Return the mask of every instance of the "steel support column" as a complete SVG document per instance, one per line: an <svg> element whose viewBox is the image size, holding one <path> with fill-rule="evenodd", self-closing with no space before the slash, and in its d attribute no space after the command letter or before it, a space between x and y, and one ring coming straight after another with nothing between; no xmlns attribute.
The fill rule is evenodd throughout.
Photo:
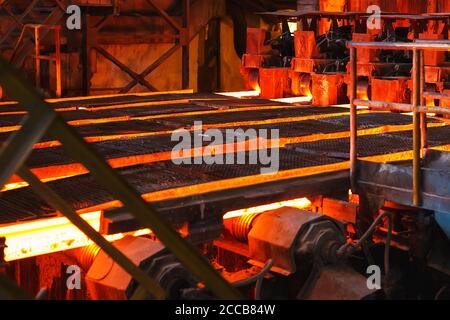
<svg viewBox="0 0 450 320"><path fill-rule="evenodd" d="M421 113L420 116L421 135L421 139L422 157L424 157L426 153L426 151L428 147L428 141L427 114L425 113ZM425 54L422 50L420 57L420 101L419 106L425 105L424 104L425 100L424 96L425 88L425 65L424 58Z"/></svg>
<svg viewBox="0 0 450 320"><path fill-rule="evenodd" d="M149 277L125 255L100 234L87 222L54 191L44 183L43 183L27 168L22 166L18 172L21 178L28 183L38 195L55 209L65 216L73 224L103 250L126 271L144 287L148 293L154 294L155 298L159 299L163 299L165 295L164 289L157 283Z"/></svg>
<svg viewBox="0 0 450 320"><path fill-rule="evenodd" d="M89 34L91 30L88 28L90 27L89 22L89 17L86 10L82 9L82 42L81 53L80 57L82 68L82 94L86 96L90 95L91 66L90 65L90 49L91 49L90 45Z"/></svg>
<svg viewBox="0 0 450 320"><path fill-rule="evenodd" d="M421 76L420 78L422 68L421 63L421 58L422 52L418 49L413 49L413 66L412 70L413 92L412 100L413 112L413 202L414 206L420 206L421 202L421 154L421 148L422 144L421 137L421 116L417 109L420 105L421 99Z"/></svg>
<svg viewBox="0 0 450 320"><path fill-rule="evenodd" d="M181 40L182 50L182 89L186 89L189 88L190 77L189 70L189 65L190 57L189 53L190 37L189 29L190 15L190 0L183 0L183 8L182 27L180 36Z"/></svg>
<svg viewBox="0 0 450 320"><path fill-rule="evenodd" d="M357 97L357 48L350 48L350 81L351 85L350 98L350 157L351 168L350 166L351 188L353 193L357 193L357 129L357 105L355 104L355 100Z"/></svg>

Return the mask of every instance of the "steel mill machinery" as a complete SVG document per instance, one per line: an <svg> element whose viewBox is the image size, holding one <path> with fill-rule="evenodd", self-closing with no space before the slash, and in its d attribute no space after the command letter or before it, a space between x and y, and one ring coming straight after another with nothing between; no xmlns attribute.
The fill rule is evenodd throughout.
<svg viewBox="0 0 450 320"><path fill-rule="evenodd" d="M261 15L275 17L281 20L281 31L275 32L276 36L267 40L265 30L250 28L247 34L247 53L243 56L241 71L248 89L260 88L262 98L279 98L289 96L306 96L313 97L313 105L331 105L345 102L346 96L344 85L344 79L348 57L348 51L345 45L346 41L351 40L353 27L367 14L363 13L311 12L307 13L291 12L268 12ZM327 29L325 34L321 34L320 30L323 25ZM293 32L289 28L295 28L299 25L300 29ZM319 99L324 99L320 103Z"/></svg>
<svg viewBox="0 0 450 320"><path fill-rule="evenodd" d="M278 18L282 21L280 31L275 31L276 37L267 39L269 34L265 29L249 28L247 32L247 52L242 58L241 72L248 89L261 89L261 97L270 98L277 98L293 96L301 96L312 97L312 105L325 106L348 102L348 70L349 52L345 45L347 41L404 42L448 39L448 14L420 15L393 13L380 13L379 25L371 26L370 14L359 12L268 12L260 15ZM379 51L360 49L358 88L358 98L365 99L384 100L401 103L410 101L412 88L410 79L411 59L409 52L403 52L380 50ZM446 53L425 53L425 61L426 87L437 93L444 93L448 67ZM433 95L428 95L428 104L434 104ZM293 33L289 28L289 23L297 29ZM445 98L441 103L445 107Z"/></svg>
<svg viewBox="0 0 450 320"><path fill-rule="evenodd" d="M72 33L64 30L66 1L35 1L14 6L12 1L0 1L0 45L0 84L4 97L0 105L0 299L104 299L119 300L138 299L197 300L212 299L323 300L450 299L450 152L448 34L450 15L443 9L428 9L426 1L407 2L419 10L384 10L394 1L374 1L383 5L379 29L368 28L372 16L365 11L365 1L343 1L342 12L324 11L333 1L300 1L299 11L275 11L281 7L293 7L286 1L79 1L84 29ZM257 27L248 28L245 55L227 51L240 13ZM189 143L185 149L178 148L185 138ZM30 18L42 20L28 24ZM215 90L232 87L240 90ZM272 165L277 170L263 171Z"/></svg>

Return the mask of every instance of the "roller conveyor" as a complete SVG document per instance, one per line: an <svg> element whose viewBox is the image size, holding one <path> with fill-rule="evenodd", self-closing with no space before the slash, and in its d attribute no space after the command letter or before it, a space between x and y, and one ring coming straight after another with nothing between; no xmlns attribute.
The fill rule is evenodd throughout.
<svg viewBox="0 0 450 320"><path fill-rule="evenodd" d="M266 100L228 99L210 95L200 101L198 95L180 94L173 96L163 95L169 105L165 115L163 111L164 101L159 105L141 106L134 108L125 107L112 96L109 101L102 97L98 103L92 98L90 104L115 106L94 112L84 110L60 111L66 118L75 119L86 119L84 113L98 113L95 119L104 119L113 115L130 116L128 121L107 120L93 123L73 124L77 131L88 140L97 137L98 141L93 140L92 145L105 158L149 201L162 212L166 212L169 220L180 221L193 219L189 206L205 205L209 208L215 208L220 213L246 205L323 191L323 188L348 190L348 109L340 107L325 107L296 106ZM205 128L230 129L278 129L280 133L280 172L268 175L260 175L260 165L174 165L170 159L170 152L177 142L171 140L170 131L181 128L193 130L194 121L202 121ZM27 163L42 179L53 180L48 183L74 207L81 212L97 209L108 209L120 206L85 170L66 156L62 147L42 144L34 150ZM411 116L392 113L372 113L362 110L359 118L360 144L368 146L360 156L371 157L409 151L411 147ZM12 223L16 221L54 215L53 209L43 202L27 186L3 192L0 201L1 223ZM449 127L442 120L430 119L430 143L432 147L450 144ZM158 117L134 121L133 116L150 115L156 109ZM63 102L65 108L77 105L78 101ZM314 192L314 180L321 181ZM11 116L5 114L0 116L0 121ZM235 108L246 108L241 111L228 111ZM45 136L42 141L51 141L51 137ZM0 136L5 140L9 131ZM171 104L176 100L184 101Z"/></svg>

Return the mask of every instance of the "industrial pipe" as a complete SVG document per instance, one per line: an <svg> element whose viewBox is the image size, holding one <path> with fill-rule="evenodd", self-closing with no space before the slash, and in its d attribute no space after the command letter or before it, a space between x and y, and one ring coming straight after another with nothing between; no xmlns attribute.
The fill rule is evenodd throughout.
<svg viewBox="0 0 450 320"><path fill-rule="evenodd" d="M407 113L413 112L413 106L410 104L390 102L370 100L355 99L354 102L356 106L368 107L375 110L382 111L395 111ZM420 113L429 113L446 114L450 114L450 108L431 106L419 106L415 109Z"/></svg>
<svg viewBox="0 0 450 320"><path fill-rule="evenodd" d="M409 43L397 42L357 42L351 41L347 42L347 47L350 48L380 49L385 50L413 50L417 49L422 50L445 51L450 51L450 41L440 40L437 42L429 42L431 41Z"/></svg>
<svg viewBox="0 0 450 320"><path fill-rule="evenodd" d="M422 156L425 156L425 153L428 147L428 137L427 118L427 114L425 113L420 113L421 140ZM421 64L420 73L420 99L419 106L420 106L424 105L425 99L424 95L425 89L425 67L424 69L425 63L425 55L423 51L420 56L420 66Z"/></svg>

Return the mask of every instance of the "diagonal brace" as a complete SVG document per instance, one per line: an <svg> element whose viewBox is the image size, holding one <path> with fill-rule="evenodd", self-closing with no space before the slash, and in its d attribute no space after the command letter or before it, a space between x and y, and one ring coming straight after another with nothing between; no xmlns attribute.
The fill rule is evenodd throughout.
<svg viewBox="0 0 450 320"><path fill-rule="evenodd" d="M126 271L134 278L150 293L155 295L156 298L160 299L164 299L165 293L163 288L146 274L125 255L99 233L87 222L53 190L32 173L29 169L22 165L18 173L22 179L28 183L33 188L34 192L47 202L50 205L66 217L81 231L103 250Z"/></svg>
<svg viewBox="0 0 450 320"><path fill-rule="evenodd" d="M106 58L117 66L123 71L133 78L134 80L148 88L149 90L153 91L157 91L145 78L133 71L128 67L117 59L104 49L100 47L94 47L94 49Z"/></svg>
<svg viewBox="0 0 450 320"><path fill-rule="evenodd" d="M171 56L180 48L180 44L176 44L163 54L163 55L150 65L141 73L138 75L142 78L146 78L145 77L156 69L166 60ZM134 79L129 83L121 90L120 89L120 93L126 93L130 91L134 86L138 84L138 80Z"/></svg>

